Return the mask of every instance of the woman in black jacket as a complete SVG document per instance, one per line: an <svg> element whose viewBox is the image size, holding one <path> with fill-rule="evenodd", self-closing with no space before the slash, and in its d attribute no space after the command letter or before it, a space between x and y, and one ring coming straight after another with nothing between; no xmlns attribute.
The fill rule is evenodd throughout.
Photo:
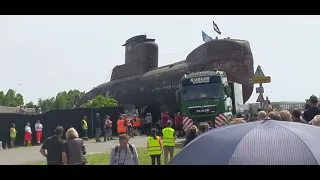
<svg viewBox="0 0 320 180"><path fill-rule="evenodd" d="M70 128L66 133L67 140L65 144L66 144L67 161L67 165L85 165L87 162L87 160L85 156L86 152L85 146L84 145L84 141L80 138L77 132L74 128Z"/></svg>
<svg viewBox="0 0 320 180"><path fill-rule="evenodd" d="M184 146L185 146L189 143L199 135L198 132L198 130L196 126L194 125L193 124L190 128L186 138Z"/></svg>

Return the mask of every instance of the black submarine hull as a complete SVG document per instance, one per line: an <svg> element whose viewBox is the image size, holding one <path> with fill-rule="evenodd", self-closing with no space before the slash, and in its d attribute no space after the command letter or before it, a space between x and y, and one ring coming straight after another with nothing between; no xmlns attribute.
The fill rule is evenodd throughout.
<svg viewBox="0 0 320 180"><path fill-rule="evenodd" d="M217 39L201 45L190 53L185 60L176 63L153 69L148 72L111 80L109 83L102 84L85 94L85 96L80 100L78 105L82 104L98 95L104 95L112 97L116 99L120 105L127 104L134 104L137 108L146 107L153 109L160 109L156 112L163 111L175 112L180 110L180 106L176 101L176 90L179 89L181 77L189 71L194 72L218 69L226 72L229 81L234 81L243 85L243 96L244 104L250 97L253 90L253 84L249 84L249 79L253 77L254 72L252 52L248 41L243 40L225 39Z"/></svg>

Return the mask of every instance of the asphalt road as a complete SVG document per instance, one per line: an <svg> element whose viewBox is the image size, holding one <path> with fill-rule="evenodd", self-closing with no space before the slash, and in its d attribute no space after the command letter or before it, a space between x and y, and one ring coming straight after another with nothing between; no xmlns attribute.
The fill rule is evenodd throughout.
<svg viewBox="0 0 320 180"><path fill-rule="evenodd" d="M45 160L45 159L39 152L40 146L34 146L30 147L21 147L12 149L4 150L0 150L0 165L20 165L37 162ZM116 138L116 140L105 142L100 142L98 143L94 142L90 142L90 141L85 143L87 151L87 154L95 154L99 153L110 152L113 147L117 144L118 144L118 140ZM145 147L146 145L147 137L145 136L140 136L138 137L132 138L129 142L138 148L141 147ZM178 142L182 140L178 139L177 142Z"/></svg>

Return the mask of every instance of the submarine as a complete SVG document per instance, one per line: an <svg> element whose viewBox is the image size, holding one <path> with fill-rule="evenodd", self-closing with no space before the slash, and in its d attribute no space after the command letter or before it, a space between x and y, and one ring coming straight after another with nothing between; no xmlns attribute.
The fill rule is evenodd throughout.
<svg viewBox="0 0 320 180"><path fill-rule="evenodd" d="M249 42L245 40L225 38L221 40L217 38L202 44L189 53L184 60L160 67L158 67L158 59L159 55L158 46L154 39L150 39L145 35L138 35L127 40L123 46L125 47L125 64L118 65L113 68L111 78L109 82L101 84L85 94L78 102L78 106L92 99L98 95L102 95L111 97L117 100L119 105L134 105L136 109L145 108L149 112L160 113L166 111L170 113L176 112L180 110L179 104L176 101L176 91L179 89L182 76L189 72L205 71L217 69L226 72L229 81L236 82L242 84L243 99L244 103L249 99L252 94L254 85L249 83L254 74L254 70L253 57Z"/></svg>

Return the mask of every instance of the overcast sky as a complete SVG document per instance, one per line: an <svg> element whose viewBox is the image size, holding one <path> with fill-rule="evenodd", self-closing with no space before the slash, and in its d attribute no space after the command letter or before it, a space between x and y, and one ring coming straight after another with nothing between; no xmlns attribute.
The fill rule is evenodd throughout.
<svg viewBox="0 0 320 180"><path fill-rule="evenodd" d="M88 91L106 80L113 67L124 63L124 49L121 45L129 38L133 36L146 33L149 38L155 38L159 46L159 66L182 60L194 49L203 43L201 34L202 30L213 37L212 19L218 24L223 36L247 40L250 42L254 58L254 66L261 65L265 75L271 76L273 82L265 85L265 91L271 101L301 101L313 94L320 95L320 85L317 80L320 76L318 72L320 67L319 53L320 49L319 41L320 37L320 16L315 16L0 16L0 57L1 67L0 76L1 90L7 91L11 87L25 96L25 102L32 101L36 102L38 98L46 98L54 96L60 91L74 89ZM249 101L254 102L258 95L254 92Z"/></svg>

